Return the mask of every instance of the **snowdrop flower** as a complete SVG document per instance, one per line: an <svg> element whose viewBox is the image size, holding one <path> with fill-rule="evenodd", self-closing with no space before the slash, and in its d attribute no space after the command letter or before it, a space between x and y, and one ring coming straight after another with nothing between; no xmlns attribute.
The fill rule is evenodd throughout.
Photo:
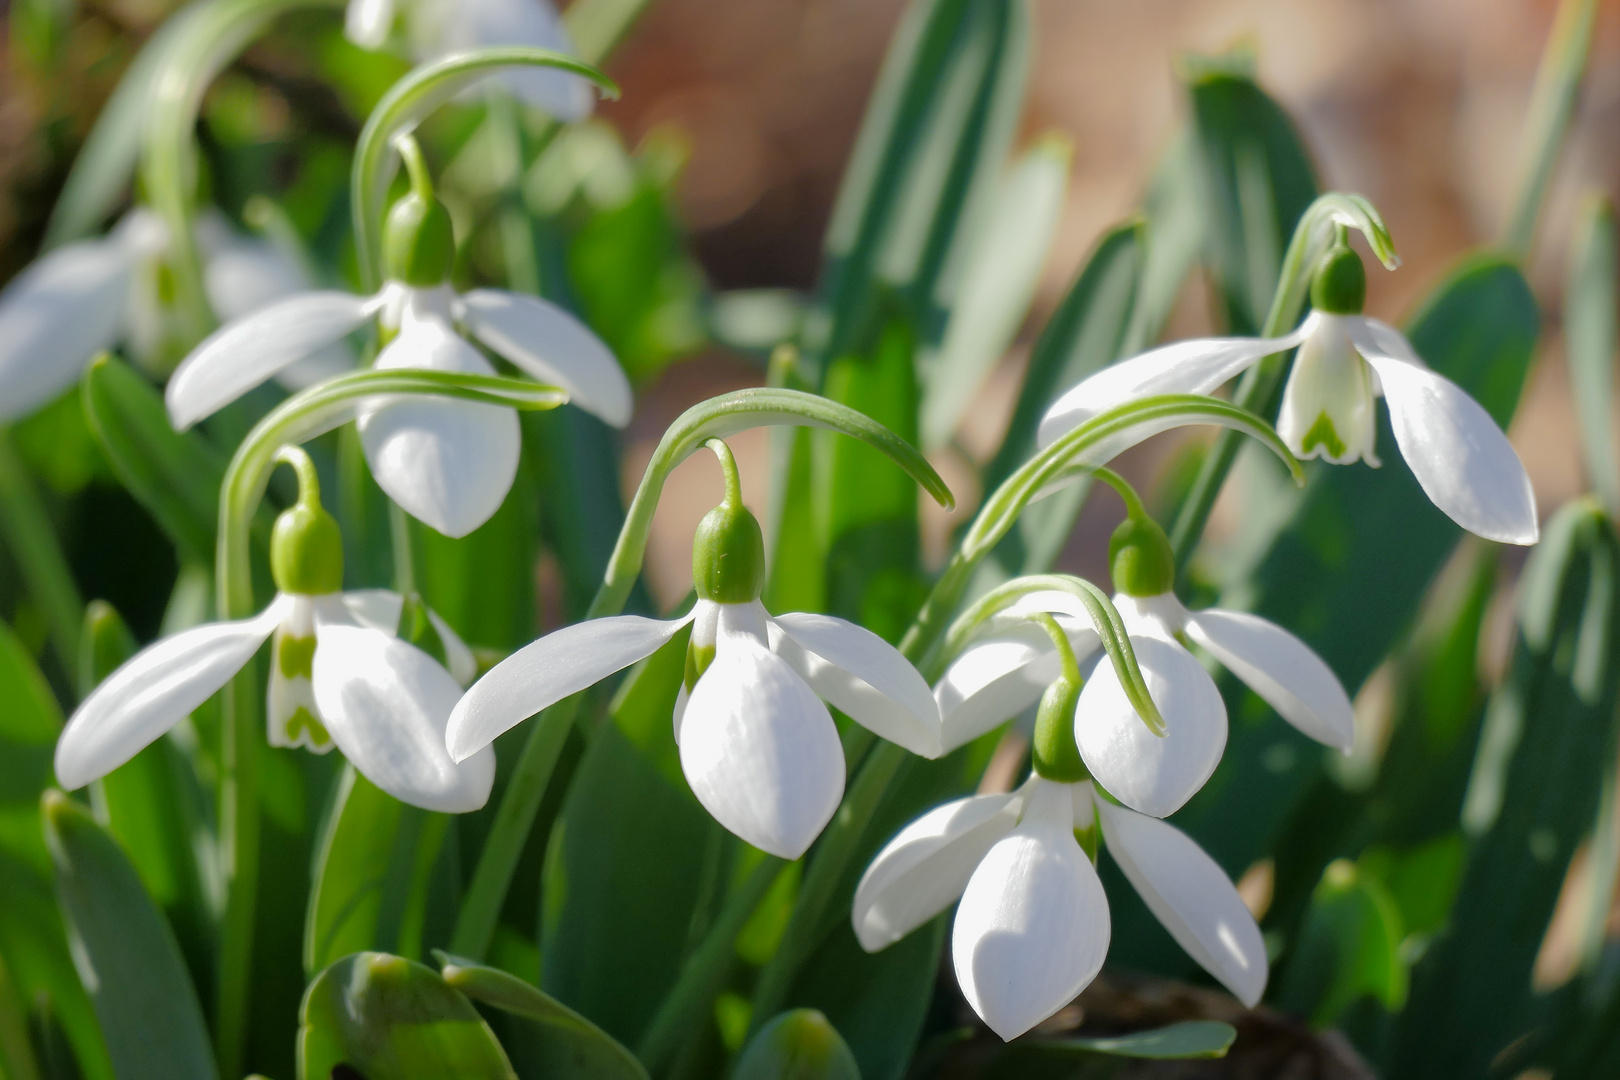
<svg viewBox="0 0 1620 1080"><path fill-rule="evenodd" d="M675 704L673 722L683 771L698 801L726 828L758 848L790 860L802 854L829 820L843 795L845 764L839 736L824 700L884 738L930 758L940 754L937 708L923 678L898 651L871 632L835 617L813 614L769 615L759 600L765 573L763 538L757 521L743 505L735 464L723 441L709 440L726 473L727 498L704 518L694 539L693 568L698 602L684 618L662 621L632 615L594 619L559 630L521 649L486 674L456 706L446 735L451 756L460 761L526 718L650 655L690 625L685 681Z"/></svg>
<svg viewBox="0 0 1620 1080"><path fill-rule="evenodd" d="M1169 824L1110 802L1088 781L1062 783L1034 775L1017 793L972 796L940 806L903 829L875 858L858 884L852 911L853 928L864 949L875 953L960 901L951 935L956 980L976 1013L1004 1040L1016 1038L1069 1003L1095 977L1105 959L1111 931L1108 901L1093 864L1099 835L1142 899L1185 951L1250 1007L1263 995L1269 967L1258 927L1225 873L1194 841Z"/></svg>
<svg viewBox="0 0 1620 1080"><path fill-rule="evenodd" d="M359 46L376 51L388 41L397 14L404 15L414 55L419 62L435 60L450 54L482 47L521 45L547 49L572 56L577 54L570 36L553 6L545 0L349 0L346 16L346 35ZM587 81L568 72L538 68L506 73L502 79L523 100L564 122L582 121L593 112L594 94Z"/></svg>
<svg viewBox="0 0 1620 1080"><path fill-rule="evenodd" d="M588 328L557 306L540 299L488 288L458 295L447 282L455 247L449 213L435 197L419 152L409 139L400 142L414 186L391 210L383 243L388 282L374 297L326 290L296 295L222 328L202 343L176 370L166 390L170 420L180 430L190 426L270 377L376 319L387 343L375 362L378 369L412 368L489 375L496 370L462 331L543 382L564 387L574 403L619 428L628 422L633 404L629 383L611 352ZM485 522L501 505L517 472L520 450L519 422L514 409L431 396L365 406L357 424L371 472L385 492L410 514L447 536L462 537Z"/></svg>
<svg viewBox="0 0 1620 1080"><path fill-rule="evenodd" d="M1036 612L1025 620L1048 637L1059 656L1058 672L1041 694L1032 747L1033 776L1014 794L973 796L939 807L907 827L878 854L858 884L852 910L853 928L864 949L877 952L960 900L951 937L957 983L978 1015L1003 1039L1014 1039L1067 1004L1094 978L1105 958L1110 934L1109 905L1095 869L1099 830L1119 865L1158 918L1187 951L1249 1006L1260 999L1267 977L1267 962L1258 927L1220 868L1186 836L1163 822L1115 804L1096 791L1076 739L1087 704L1066 629L1050 614Z"/></svg>
<svg viewBox="0 0 1620 1080"><path fill-rule="evenodd" d="M1253 614L1215 609L1189 612L1173 594L1174 563L1168 540L1126 483L1105 470L1097 472L1126 496L1128 515L1111 539L1110 554L1118 608L1149 691L1166 724L1161 737L1139 719L1112 665L1100 662L1082 692L1075 736L1091 775L1126 806L1158 818L1170 815L1199 790L1218 764L1226 742L1228 715L1212 677L1187 649L1189 640L1206 649L1295 727L1313 739L1348 752L1354 742L1351 701L1331 669L1304 643L1281 627ZM1100 642L1079 602L1067 592L1041 591L1020 598L1002 621L957 656L936 686L945 750L961 745L1032 706L1058 671L1061 652L1052 639L1022 616L1050 612L1065 635L1065 646L1081 659L1097 654Z"/></svg>
<svg viewBox="0 0 1620 1080"><path fill-rule="evenodd" d="M1097 413L1131 398L1164 393L1209 393L1266 356L1299 346L1276 425L1279 434L1298 458L1320 457L1340 465L1362 460L1377 467L1375 397L1385 398L1399 451L1429 499L1463 528L1492 541L1528 545L1538 540L1537 508L1529 478L1507 438L1486 411L1456 384L1429 369L1399 330L1364 315L1365 274L1359 257L1341 242L1324 256L1312 282L1313 313L1293 333L1275 339L1231 338L1184 341L1155 349L1100 371L1064 394L1044 417L1038 436L1045 445Z"/></svg>
<svg viewBox="0 0 1620 1080"><path fill-rule="evenodd" d="M136 207L105 236L67 244L38 258L0 293L0 422L27 416L74 385L95 355L123 343L141 358L159 355L168 338L168 318L159 291L159 263L168 249L168 230L158 214ZM238 234L215 212L198 221L196 241L203 262L207 299L223 320L248 315L268 302L310 287L299 265L270 243Z"/></svg>
<svg viewBox="0 0 1620 1080"><path fill-rule="evenodd" d="M496 763L490 749L457 764L444 750L445 724L465 682L477 672L470 651L436 615L430 615L455 676L423 651L395 636L402 598L382 590L341 593L342 549L337 524L321 507L313 466L301 451L282 452L300 472L300 502L278 517L272 540L272 568L279 593L262 613L246 620L202 625L153 643L117 669L78 708L61 734L55 753L56 776L65 789L79 788L113 771L200 706L249 663L267 639L273 642L268 698L268 742L277 747L303 746L321 754L335 746L373 784L406 803L441 812L467 812L483 806L490 792Z"/></svg>

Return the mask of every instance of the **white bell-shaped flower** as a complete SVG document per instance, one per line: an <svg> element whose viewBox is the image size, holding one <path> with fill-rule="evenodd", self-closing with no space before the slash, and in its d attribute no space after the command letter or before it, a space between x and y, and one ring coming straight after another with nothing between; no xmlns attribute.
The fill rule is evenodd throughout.
<svg viewBox="0 0 1620 1080"><path fill-rule="evenodd" d="M271 556L280 592L265 610L251 619L201 625L155 642L114 671L80 704L63 731L54 754L57 779L68 790L86 785L122 765L212 697L273 637L272 670L267 703L268 741L274 746L303 746L323 754L335 745L370 782L402 801L438 812L467 812L483 806L491 790L495 764L492 750L453 762L443 746L446 723L465 683L477 673L471 652L439 617L429 614L452 671L395 634L402 598L385 590L337 591L342 576L341 541L334 522L319 509L318 496L307 483L298 505L279 518Z"/></svg>
<svg viewBox="0 0 1620 1080"><path fill-rule="evenodd" d="M158 353L166 339L170 320L158 284L158 264L168 250L168 229L155 212L136 207L105 236L67 244L41 256L0 293L0 422L16 420L33 412L74 385L95 355L123 344L142 357ZM237 233L214 211L197 222L197 248L203 264L205 292L212 307L223 320L244 316L281 297L310 287L298 262L270 242ZM333 371L350 362L341 349L318 357L322 371Z"/></svg>
<svg viewBox="0 0 1620 1080"><path fill-rule="evenodd" d="M1277 422L1278 433L1298 458L1317 457L1341 465L1363 460L1377 467L1375 398L1384 397L1399 451L1431 502L1463 528L1487 539L1510 544L1535 544L1539 534L1535 496L1529 479L1510 442L1484 408L1454 383L1428 368L1399 330L1361 313L1366 285L1360 259L1346 246L1329 251L1312 284L1314 310L1296 330L1282 337L1198 339L1166 345L1101 370L1062 395L1043 418L1038 437L1043 446L1097 414L1133 398L1172 393L1208 394L1266 356L1298 347Z"/></svg>
<svg viewBox="0 0 1620 1080"><path fill-rule="evenodd" d="M454 248L448 214L434 197L413 144L405 153L416 187L391 212L385 255L392 279L376 295L365 297L339 291L314 291L292 296L215 332L178 366L165 394L172 424L184 430L268 379L341 340L375 318L387 343L376 362L377 368L413 368L489 375L496 370L470 340L478 341L534 378L566 390L575 404L617 428L629 423L633 402L629 382L608 347L581 322L556 305L534 297L486 288L459 295L446 283ZM358 422L370 470L384 491L412 515L447 536L462 537L485 522L501 505L516 473L520 452L519 423L514 409L433 396L367 406Z"/></svg>
<svg viewBox="0 0 1620 1080"><path fill-rule="evenodd" d="M425 63L455 53L483 47L524 45L576 56L574 44L555 8L545 0L349 0L345 26L348 38L365 49L379 49L388 41L397 17L403 17L414 57ZM594 105L594 90L584 78L561 70L536 68L504 73L501 80L521 99L564 122L576 122L590 116Z"/></svg>
<svg viewBox="0 0 1620 1080"><path fill-rule="evenodd" d="M939 807L909 825L878 853L857 886L852 911L853 930L865 950L876 952L925 924L960 898L951 940L958 984L979 1016L1004 1039L1016 1038L1066 1005L1095 977L1106 955L1111 930L1106 896L1082 842L1095 851L1099 822L1102 841L1131 884L1177 942L1245 1005L1253 1006L1264 993L1269 966L1259 928L1225 873L1195 842L1166 822L1124 808L1101 796L1090 781L1067 783L1033 776L1013 795L974 795Z"/></svg>
<svg viewBox="0 0 1620 1080"><path fill-rule="evenodd" d="M683 771L696 797L723 826L760 849L790 860L802 855L831 817L844 793L845 763L838 733L825 701L871 731L920 755L936 758L941 750L937 707L924 679L900 653L872 632L836 617L801 613L771 617L758 599L764 573L764 551L758 523L742 504L729 452L714 440L728 473L728 499L705 518L694 544L694 576L699 598L690 614L671 621L624 615L594 619L558 630L514 653L479 680L454 709L447 734L449 752L457 761L483 749L506 729L648 656L690 624L686 680L672 716Z"/></svg>

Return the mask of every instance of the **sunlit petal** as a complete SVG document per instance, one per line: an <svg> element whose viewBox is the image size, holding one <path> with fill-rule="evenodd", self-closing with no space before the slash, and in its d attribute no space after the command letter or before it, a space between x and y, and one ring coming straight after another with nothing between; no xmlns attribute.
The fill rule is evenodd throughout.
<svg viewBox="0 0 1620 1080"><path fill-rule="evenodd" d="M999 726L1037 702L1047 685L1059 675L1060 661L1056 651L1040 627L1025 622L972 643L955 658L937 684L934 693L941 716L943 749L948 752Z"/></svg>
<svg viewBox="0 0 1620 1080"><path fill-rule="evenodd" d="M497 290L475 290L462 297L463 317L468 329L482 342L542 383L561 387L569 392L571 403L595 415L614 427L624 427L631 418L633 402L630 384L613 353L588 327L562 308L543 299Z"/></svg>
<svg viewBox="0 0 1620 1080"><path fill-rule="evenodd" d="M345 35L356 44L366 49L377 49L386 43L393 24L395 9L395 0L350 0L347 8L345 22Z"/></svg>

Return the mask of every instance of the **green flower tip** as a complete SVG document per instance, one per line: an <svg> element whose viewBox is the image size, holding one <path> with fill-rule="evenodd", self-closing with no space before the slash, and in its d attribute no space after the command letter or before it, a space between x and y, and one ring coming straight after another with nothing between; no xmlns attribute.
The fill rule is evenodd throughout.
<svg viewBox="0 0 1620 1080"><path fill-rule="evenodd" d="M1328 250L1318 265L1311 284L1311 301L1315 309L1326 314L1341 315L1360 314L1364 308L1366 293L1366 275L1360 256L1345 244L1338 243Z"/></svg>
<svg viewBox="0 0 1620 1080"><path fill-rule="evenodd" d="M1111 536L1109 550L1111 576L1116 590L1128 596L1143 597L1162 595L1172 590L1175 578L1174 554L1167 536L1161 526L1149 516L1132 514L1119 525Z"/></svg>
<svg viewBox="0 0 1620 1080"><path fill-rule="evenodd" d="M834 1027L821 1012L811 1009L796 1009L780 1014L763 1027L750 1043L739 1060L734 1075L734 1080L859 1080L859 1071L850 1049Z"/></svg>
<svg viewBox="0 0 1620 1080"><path fill-rule="evenodd" d="M301 449L285 448L276 459L292 465L299 474L299 497L296 503L277 517L272 533L270 557L273 579L280 592L305 595L319 595L341 591L343 575L343 549L341 532L336 520L321 506L318 482L312 462Z"/></svg>
<svg viewBox="0 0 1620 1080"><path fill-rule="evenodd" d="M395 203L388 215L384 233L383 252L385 271L389 279L414 287L429 288L443 284L449 277L455 254L454 231L448 210L435 196L431 177L417 143L407 136L396 143L410 177L411 191Z"/></svg>
<svg viewBox="0 0 1620 1080"><path fill-rule="evenodd" d="M693 578L698 598L720 603L747 603L758 599L763 590L766 568L763 534L758 521L742 502L735 462L725 444L716 438L706 443L719 457L726 476L726 498L702 519L694 536L693 551Z"/></svg>

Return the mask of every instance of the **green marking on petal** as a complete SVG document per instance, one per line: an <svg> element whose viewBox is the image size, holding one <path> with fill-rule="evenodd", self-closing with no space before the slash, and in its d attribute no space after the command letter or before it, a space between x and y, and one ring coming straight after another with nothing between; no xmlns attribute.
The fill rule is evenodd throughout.
<svg viewBox="0 0 1620 1080"><path fill-rule="evenodd" d="M694 642L688 645L684 681L685 689L690 693L697 682L713 661L716 654L716 644L700 645Z"/></svg>
<svg viewBox="0 0 1620 1080"><path fill-rule="evenodd" d="M1302 441L1300 457L1308 457L1317 446L1321 446L1329 457L1339 458L1344 455L1346 447L1327 412L1324 410L1306 433Z"/></svg>
<svg viewBox="0 0 1620 1080"><path fill-rule="evenodd" d="M1094 818L1090 826L1083 828L1075 828L1073 832L1075 839L1093 864L1097 863L1099 857L1100 837L1100 831Z"/></svg>
<svg viewBox="0 0 1620 1080"><path fill-rule="evenodd" d="M322 723L310 713L306 707L300 705L286 722L285 729L289 743L295 745L299 743L303 734L307 732L309 736L308 744L315 750L325 750L331 746L331 736Z"/></svg>
<svg viewBox="0 0 1620 1080"><path fill-rule="evenodd" d="M316 646L316 637L299 638L278 633L275 639L275 661L282 676L290 679L299 677L312 678L313 658Z"/></svg>

